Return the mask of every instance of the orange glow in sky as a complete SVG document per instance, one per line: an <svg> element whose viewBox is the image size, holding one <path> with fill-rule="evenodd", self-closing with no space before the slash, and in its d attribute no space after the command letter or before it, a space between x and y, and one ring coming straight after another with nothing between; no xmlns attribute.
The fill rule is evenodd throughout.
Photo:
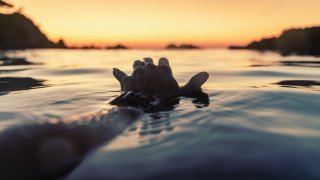
<svg viewBox="0 0 320 180"><path fill-rule="evenodd" d="M143 48L158 48L163 47L169 43L191 43L206 47L224 47L231 44L242 45L261 38L280 34L282 30L292 27L299 27L320 25L320 0L203 0L85 0L6 0L18 7L24 7L23 12L35 22L51 39L56 41L61 38L65 39L68 45L87 45L94 44L100 46L114 45L120 43L124 44L130 47Z"/></svg>

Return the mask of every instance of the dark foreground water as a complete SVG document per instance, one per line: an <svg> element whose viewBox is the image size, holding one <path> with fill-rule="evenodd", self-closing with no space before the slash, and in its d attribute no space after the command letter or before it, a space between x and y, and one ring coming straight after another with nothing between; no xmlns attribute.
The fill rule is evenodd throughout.
<svg viewBox="0 0 320 180"><path fill-rule="evenodd" d="M266 179L320 179L320 58L301 56L291 56L283 57L275 53L263 53L251 51L232 51L222 50L165 51L132 50L124 51L86 50L41 50L11 51L6 54L11 57L23 57L27 59L0 61L0 179L48 179L52 178L73 179ZM151 113L143 113L139 110L127 108L118 109L107 104L110 100L120 94L118 82L112 77L112 68L117 67L130 74L133 60L149 57L156 59L164 56L169 58L176 78L182 86L194 74L201 71L209 71L210 77L203 90L209 95L209 100L186 98L182 98L171 104L162 111Z"/></svg>

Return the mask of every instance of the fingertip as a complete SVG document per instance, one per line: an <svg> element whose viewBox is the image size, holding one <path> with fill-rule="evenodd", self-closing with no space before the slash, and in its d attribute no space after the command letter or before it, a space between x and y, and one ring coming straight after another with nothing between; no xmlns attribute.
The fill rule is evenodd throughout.
<svg viewBox="0 0 320 180"><path fill-rule="evenodd" d="M167 58L163 57L161 57L158 62L159 67L161 65L165 65L169 66L169 60Z"/></svg>
<svg viewBox="0 0 320 180"><path fill-rule="evenodd" d="M205 78L205 82L209 77L209 73L204 71L202 72L200 72L199 75L203 77L204 80Z"/></svg>
<svg viewBox="0 0 320 180"><path fill-rule="evenodd" d="M201 72L196 75L195 76L197 80L201 86L207 81L209 77L209 73L204 71L202 72Z"/></svg>
<svg viewBox="0 0 320 180"><path fill-rule="evenodd" d="M167 60L167 61L169 60L165 57L162 57L158 60Z"/></svg>
<svg viewBox="0 0 320 180"><path fill-rule="evenodd" d="M113 72L112 72L115 77L116 77L118 73L118 69L114 68L113 67Z"/></svg>
<svg viewBox="0 0 320 180"><path fill-rule="evenodd" d="M154 64L153 60L154 59L150 58L146 57L148 58L143 58L146 65L147 64Z"/></svg>
<svg viewBox="0 0 320 180"><path fill-rule="evenodd" d="M133 67L134 70L138 68L142 68L144 66L144 62L140 61L141 60L136 60L135 62L134 60Z"/></svg>

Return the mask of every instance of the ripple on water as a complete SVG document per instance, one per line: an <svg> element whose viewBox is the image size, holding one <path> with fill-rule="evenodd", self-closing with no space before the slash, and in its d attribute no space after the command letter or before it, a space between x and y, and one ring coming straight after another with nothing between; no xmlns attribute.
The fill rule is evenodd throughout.
<svg viewBox="0 0 320 180"><path fill-rule="evenodd" d="M260 89L262 90L231 91L215 92L214 100L209 107L196 110L185 106L181 106L173 112L166 114L148 114L135 124L134 128L119 137L109 145L102 147L90 156L70 175L70 179L103 178L121 179L126 178L134 179L165 178L178 178L176 179L207 177L229 179L239 178L260 179L282 179L286 178L295 179L315 179L320 176L318 169L320 157L318 151L320 147L320 132L319 111L320 101L311 101L311 99L320 98L320 94L312 92L307 93L293 90L273 91ZM166 131L169 126L172 130ZM90 172L94 169L95 173Z"/></svg>
<svg viewBox="0 0 320 180"><path fill-rule="evenodd" d="M46 72L44 73L48 74L60 76L71 75L75 75L92 74L98 74L108 72L108 70L99 68L78 68L74 69L56 69L46 70Z"/></svg>
<svg viewBox="0 0 320 180"><path fill-rule="evenodd" d="M93 150L77 168L66 178L73 179L171 179L197 179L201 178L232 179L320 179L319 106L319 57L281 56L274 53L257 53L253 51L232 51L217 49L215 50L175 51L106 51L56 50L32 50L12 52L12 55L25 57L31 62L40 64L28 66L1 66L0 72L1 78L31 78L35 84L24 86L30 79L15 81L14 86L0 86L12 90L0 91L0 115L2 132L0 138L0 171L27 179L35 174L51 178L70 170L64 166L61 171L58 167L65 162L79 162L84 156L81 152ZM106 126L99 115L77 119L78 123L64 120L72 116L89 112L108 107L107 102L119 93L109 91L119 89L119 83L113 79L111 69L116 66L130 74L132 70L132 61L147 56L157 58L164 56L169 58L176 77L179 83L183 84L188 81L191 75L204 70L210 72L210 77L204 88L210 95L206 98L182 98L157 112L145 113L137 123L131 124L126 117L120 117L110 126ZM117 132L113 132L128 126L127 130L113 141L109 141ZM91 146L103 141L109 142L96 149ZM27 123L32 119L35 124L20 125L16 122ZM51 87L40 88L41 84ZM17 173L20 166L24 170ZM48 122L42 119L55 119Z"/></svg>

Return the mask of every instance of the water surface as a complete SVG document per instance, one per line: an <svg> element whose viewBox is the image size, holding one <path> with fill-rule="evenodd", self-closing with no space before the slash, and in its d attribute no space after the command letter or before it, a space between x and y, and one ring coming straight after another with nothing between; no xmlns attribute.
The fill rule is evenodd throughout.
<svg viewBox="0 0 320 180"><path fill-rule="evenodd" d="M17 171L34 178L62 176L71 179L156 179L178 179L213 178L236 179L320 179L320 93L320 58L305 56L284 56L271 52L259 52L242 50L236 51L217 49L213 50L172 51L134 50L31 50L6 52L9 57L22 57L33 64L0 66L0 130L1 156L6 157L20 155L21 157L9 162L13 175ZM192 98L182 98L170 108L163 111L143 114L133 109L121 111L116 110L108 111L115 108L107 103L119 94L119 83L112 77L112 68L116 67L130 74L132 70L132 62L143 57L150 57L157 59L163 56L169 59L176 78L181 85L187 82L191 76L201 71L207 71L211 76L202 89L209 95L209 102L200 102ZM27 173L18 168L18 163L23 167L33 163L38 165L31 170L35 173ZM28 148L35 155L26 159L21 152ZM6 169L8 162L2 160L0 168ZM56 158L47 158L50 153L56 154ZM71 159L62 163L57 159Z"/></svg>

